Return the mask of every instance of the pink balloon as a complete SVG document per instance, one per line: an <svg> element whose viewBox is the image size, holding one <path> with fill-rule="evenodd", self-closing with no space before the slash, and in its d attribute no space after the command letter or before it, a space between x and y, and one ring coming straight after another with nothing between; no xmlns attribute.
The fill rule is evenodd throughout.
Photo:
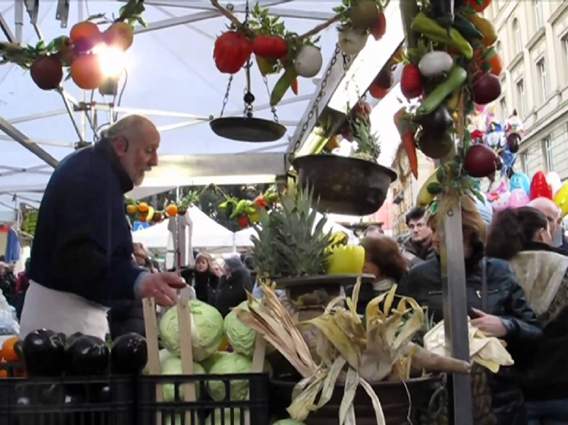
<svg viewBox="0 0 568 425"><path fill-rule="evenodd" d="M477 113L481 114L485 111L486 105L483 105L475 104L475 109Z"/></svg>
<svg viewBox="0 0 568 425"><path fill-rule="evenodd" d="M523 189L514 189L511 193L509 204L510 208L519 208L528 205L530 201L529 197Z"/></svg>

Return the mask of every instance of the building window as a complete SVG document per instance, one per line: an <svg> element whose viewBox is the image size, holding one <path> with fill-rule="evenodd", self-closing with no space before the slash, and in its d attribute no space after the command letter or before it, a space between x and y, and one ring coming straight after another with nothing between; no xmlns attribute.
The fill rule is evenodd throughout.
<svg viewBox="0 0 568 425"><path fill-rule="evenodd" d="M562 39L564 65L565 73L568 73L568 35L565 35Z"/></svg>
<svg viewBox="0 0 568 425"><path fill-rule="evenodd" d="M546 70L545 62L544 57L537 62L537 67L538 73L541 83L541 99L543 102L547 100L548 96L548 86Z"/></svg>
<svg viewBox="0 0 568 425"><path fill-rule="evenodd" d="M536 25L536 29L538 30L544 26L542 0L535 0L535 11Z"/></svg>
<svg viewBox="0 0 568 425"><path fill-rule="evenodd" d="M500 114L501 114L500 118L501 122L505 122L505 121L507 117L507 107L506 98L504 97L499 101L500 107Z"/></svg>
<svg viewBox="0 0 568 425"><path fill-rule="evenodd" d="M516 85L517 89L517 101L520 106L521 114L521 119L525 119L528 113L528 108L525 89L524 88L524 83L522 79L518 81Z"/></svg>
<svg viewBox="0 0 568 425"><path fill-rule="evenodd" d="M547 169L548 172L554 171L554 166L553 162L554 154L553 149L552 138L549 136L545 138L543 142L545 151L545 157Z"/></svg>
<svg viewBox="0 0 568 425"><path fill-rule="evenodd" d="M523 154L522 156L525 169L525 172L530 179L537 172L543 169L544 166L542 144L540 143L533 143Z"/></svg>
<svg viewBox="0 0 568 425"><path fill-rule="evenodd" d="M517 19L515 18L513 22L513 29L515 40L515 54L522 52L522 48L523 48L522 44L522 40L520 27Z"/></svg>

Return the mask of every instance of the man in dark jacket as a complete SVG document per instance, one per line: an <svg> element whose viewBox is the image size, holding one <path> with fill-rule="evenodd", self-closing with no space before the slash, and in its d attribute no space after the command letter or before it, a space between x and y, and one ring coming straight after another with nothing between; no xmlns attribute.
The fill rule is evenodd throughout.
<svg viewBox="0 0 568 425"><path fill-rule="evenodd" d="M38 328L47 328L66 334L80 332L104 338L108 331L107 312L113 300L154 297L159 305L175 306L176 294L172 288L184 288L186 283L176 274L149 274L134 264L131 231L125 215L124 194L141 184L147 171L157 164L157 151L161 138L155 126L144 117L132 115L124 118L109 128L95 145L73 153L62 161L53 173L43 196L31 255L30 282L22 315L21 337Z"/></svg>
<svg viewBox="0 0 568 425"><path fill-rule="evenodd" d="M429 259L434 255L431 239L432 232L426 221L426 212L424 208L418 207L414 207L406 214L406 224L410 232L410 236L403 243L400 250L409 263L410 268Z"/></svg>

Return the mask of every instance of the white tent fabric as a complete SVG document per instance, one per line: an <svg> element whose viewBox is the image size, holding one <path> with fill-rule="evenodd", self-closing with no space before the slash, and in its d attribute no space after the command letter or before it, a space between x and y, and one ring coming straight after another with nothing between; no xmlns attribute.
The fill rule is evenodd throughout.
<svg viewBox="0 0 568 425"><path fill-rule="evenodd" d="M233 233L210 218L197 207L191 207L188 212L193 224L192 243L192 247L196 249L223 248L223 247L232 249L234 240L234 235ZM146 229L133 232L133 241L145 244L147 248L164 250L168 248L168 242L172 237L171 233L168 229L168 221L167 220Z"/></svg>

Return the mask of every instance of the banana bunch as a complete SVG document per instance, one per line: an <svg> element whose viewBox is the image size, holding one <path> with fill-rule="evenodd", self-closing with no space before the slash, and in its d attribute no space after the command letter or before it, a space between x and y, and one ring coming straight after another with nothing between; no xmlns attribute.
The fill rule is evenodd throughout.
<svg viewBox="0 0 568 425"><path fill-rule="evenodd" d="M438 168L425 182L420 189L417 197L416 204L421 207L426 208L430 205L435 198L437 194L436 192L439 190L440 184L438 177Z"/></svg>
<svg viewBox="0 0 568 425"><path fill-rule="evenodd" d="M38 216L38 212L36 211L32 211L24 214L24 218L22 224L22 231L32 236L34 236L36 228Z"/></svg>

